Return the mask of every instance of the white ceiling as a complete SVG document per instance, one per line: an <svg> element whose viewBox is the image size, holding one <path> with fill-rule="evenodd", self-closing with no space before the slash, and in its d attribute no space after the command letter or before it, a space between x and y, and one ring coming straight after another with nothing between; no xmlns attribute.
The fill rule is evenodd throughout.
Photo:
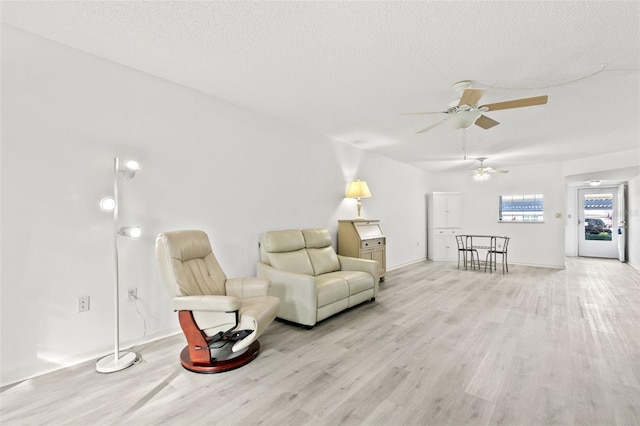
<svg viewBox="0 0 640 426"><path fill-rule="evenodd" d="M414 133L443 118L439 115L399 116L401 112L442 111L458 96L450 86L460 80L474 80L474 87L488 89L481 104L548 94L548 105L491 112L485 114L502 124L486 131L474 125L466 131L468 157L488 157L486 165L501 168L568 160L640 147L640 2L545 1L525 2L440 1L340 2L311 1L289 2L221 2L189 1L155 2L111 1L16 2L2 1L2 22L47 38L206 93L229 102L430 171L474 169L474 161L462 161L463 132L445 123L424 134Z"/></svg>

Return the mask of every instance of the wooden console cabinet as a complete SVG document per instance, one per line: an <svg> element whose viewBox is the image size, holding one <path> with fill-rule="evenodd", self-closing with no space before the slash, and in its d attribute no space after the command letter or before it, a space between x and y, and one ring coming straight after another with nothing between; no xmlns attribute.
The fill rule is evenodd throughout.
<svg viewBox="0 0 640 426"><path fill-rule="evenodd" d="M345 256L378 261L380 269L380 280L383 281L386 274L386 238L378 220L339 220L338 235L338 254Z"/></svg>

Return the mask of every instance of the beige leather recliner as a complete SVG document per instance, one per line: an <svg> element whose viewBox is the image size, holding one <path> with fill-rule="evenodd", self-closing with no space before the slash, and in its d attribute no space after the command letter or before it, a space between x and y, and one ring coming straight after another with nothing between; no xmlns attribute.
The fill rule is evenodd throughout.
<svg viewBox="0 0 640 426"><path fill-rule="evenodd" d="M205 232L196 229L161 233L156 240L156 256L164 283L174 308L178 312L180 324L187 340L187 345L181 353L181 362L184 368L194 372L215 373L239 367L251 361L258 355L259 347L258 338L276 316L279 308L279 299L268 295L270 284L268 279L252 277L236 278L227 278L213 253L208 237Z"/></svg>
<svg viewBox="0 0 640 426"><path fill-rule="evenodd" d="M270 280L272 284L269 294L280 298L280 309L277 317L311 328L318 322L341 311L369 300L375 300L378 293L379 267L376 261L348 257L337 255L332 246L332 239L327 229L304 229L266 232L260 239L261 262L257 264L257 275Z"/></svg>

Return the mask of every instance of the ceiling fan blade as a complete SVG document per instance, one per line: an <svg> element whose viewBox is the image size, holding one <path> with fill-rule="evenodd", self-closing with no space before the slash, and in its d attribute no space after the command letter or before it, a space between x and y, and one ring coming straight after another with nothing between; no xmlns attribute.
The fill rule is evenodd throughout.
<svg viewBox="0 0 640 426"><path fill-rule="evenodd" d="M500 124L500 123L484 115L481 115L475 122L475 124L484 129L488 129L497 125Z"/></svg>
<svg viewBox="0 0 640 426"><path fill-rule="evenodd" d="M444 111L440 111L436 112L420 112L402 113L397 114L403 116L410 115L426 115L441 114L445 114L448 112Z"/></svg>
<svg viewBox="0 0 640 426"><path fill-rule="evenodd" d="M488 172L493 173L509 173L509 171L507 170L495 169L493 169Z"/></svg>
<svg viewBox="0 0 640 426"><path fill-rule="evenodd" d="M423 133L428 131L434 128L443 123L448 119L446 118L429 126L415 133L418 134Z"/></svg>
<svg viewBox="0 0 640 426"><path fill-rule="evenodd" d="M488 108L487 111L491 111L525 107L546 104L548 99L547 95L542 96L533 97L495 103L491 104L483 105L482 107Z"/></svg>
<svg viewBox="0 0 640 426"><path fill-rule="evenodd" d="M473 89L469 88L465 89L459 101L458 106L464 105L473 106L477 105L477 104L486 91L481 89Z"/></svg>

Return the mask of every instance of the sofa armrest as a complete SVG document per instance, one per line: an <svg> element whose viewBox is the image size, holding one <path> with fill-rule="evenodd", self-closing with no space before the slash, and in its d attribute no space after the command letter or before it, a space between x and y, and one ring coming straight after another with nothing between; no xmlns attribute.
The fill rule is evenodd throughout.
<svg viewBox="0 0 640 426"><path fill-rule="evenodd" d="M317 317L317 311L318 307L316 285L315 277L277 269L270 266L262 262L258 262L257 267L257 277L266 278L271 281L271 287L268 294L280 298L280 305L278 317L290 321L309 326L315 325Z"/></svg>
<svg viewBox="0 0 640 426"><path fill-rule="evenodd" d="M361 271L369 273L373 276L374 280L374 297L377 297L379 280L379 275L380 267L377 261L350 257L339 255L338 254L338 258L341 266L341 270Z"/></svg>
<svg viewBox="0 0 640 426"><path fill-rule="evenodd" d="M172 299L173 308L178 311L186 310L187 311L200 311L223 312L229 312L238 311L242 305L240 299L234 297L219 295L200 295L198 296L186 296L176 297Z"/></svg>
<svg viewBox="0 0 640 426"><path fill-rule="evenodd" d="M225 283L225 288L227 296L238 297L236 298L244 299L254 297L260 297L267 296L271 284L269 280L264 278L248 277L242 277L240 278L229 278Z"/></svg>

